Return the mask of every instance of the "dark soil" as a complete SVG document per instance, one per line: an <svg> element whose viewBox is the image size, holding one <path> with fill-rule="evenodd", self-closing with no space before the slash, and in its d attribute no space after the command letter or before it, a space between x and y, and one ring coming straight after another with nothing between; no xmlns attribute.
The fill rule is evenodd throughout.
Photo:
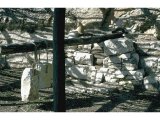
<svg viewBox="0 0 160 120"><path fill-rule="evenodd" d="M147 91L143 91L138 93L136 92L132 89L125 89L125 88L120 90L109 92L111 93L94 93L96 92L91 93L83 92L79 93L74 91L75 92L68 92L66 89L66 111L69 112L159 112L160 110L159 94L156 92ZM21 101L20 88L20 79L18 75L14 76L16 74L11 74L10 76L6 76L4 71L0 76L1 80L0 79L1 84L0 89L0 112L52 112L53 104L53 92L52 88L44 89L39 90L40 95L39 100L27 102L23 102ZM14 78L15 82L12 82L14 81L7 78Z"/></svg>

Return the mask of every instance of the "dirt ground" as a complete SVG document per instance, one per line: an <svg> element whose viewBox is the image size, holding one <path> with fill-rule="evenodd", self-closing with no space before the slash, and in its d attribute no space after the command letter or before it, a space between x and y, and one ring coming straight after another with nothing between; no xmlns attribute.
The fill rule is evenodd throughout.
<svg viewBox="0 0 160 120"><path fill-rule="evenodd" d="M104 93L98 92L86 92L88 91L80 92L75 92L75 90L73 90L74 92L66 90L66 112L159 112L160 110L160 104L159 100L160 98L158 93L149 91L136 92L132 89L126 88L124 88L120 90L115 90L109 93L107 92L102 92ZM20 71L16 70L16 75L15 74L10 74L5 75L5 71L1 71L0 74L0 79L1 77L0 84L1 84L0 89L0 112L52 112L53 104L53 92L52 88L44 89L39 90L40 95L39 100L27 102L23 102L21 101L20 90L20 75ZM68 86L68 84L66 84L66 89ZM15 70L12 70L12 72L15 71Z"/></svg>

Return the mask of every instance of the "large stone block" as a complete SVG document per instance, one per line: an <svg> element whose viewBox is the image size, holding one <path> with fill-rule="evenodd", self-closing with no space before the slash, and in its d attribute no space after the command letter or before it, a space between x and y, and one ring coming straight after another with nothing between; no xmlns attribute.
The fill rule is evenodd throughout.
<svg viewBox="0 0 160 120"><path fill-rule="evenodd" d="M28 101L35 100L39 98L39 92L38 94L39 90L39 71L36 70L31 68L25 68L23 71L21 79L21 95L22 101Z"/></svg>
<svg viewBox="0 0 160 120"><path fill-rule="evenodd" d="M88 53L76 52L74 54L75 63L78 64L89 65L93 65L93 55Z"/></svg>
<svg viewBox="0 0 160 120"><path fill-rule="evenodd" d="M135 50L134 49L133 42L131 40L124 38L120 38L118 39L114 39L105 41L104 44L104 53L109 56L110 55L119 55L125 53L131 52Z"/></svg>

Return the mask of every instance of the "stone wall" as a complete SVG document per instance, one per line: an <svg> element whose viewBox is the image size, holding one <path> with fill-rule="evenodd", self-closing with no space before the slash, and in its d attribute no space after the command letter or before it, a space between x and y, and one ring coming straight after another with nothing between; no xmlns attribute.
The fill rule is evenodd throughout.
<svg viewBox="0 0 160 120"><path fill-rule="evenodd" d="M125 38L114 39L110 40L106 40L105 42L97 44L82 45L66 47L65 50L66 54L66 60L65 58L66 64L66 75L72 76L72 77L83 80L87 80L93 83L94 84L106 83L110 83L118 85L124 85L122 86L129 84L134 86L138 85L143 86L148 90L158 90L159 92L160 76L160 59L159 54L160 46L160 42L156 40L150 41L144 39L140 41L134 41L125 37Z"/></svg>
<svg viewBox="0 0 160 120"><path fill-rule="evenodd" d="M117 39L107 40L104 42L97 44L98 43L86 45L71 46L65 48L66 56L66 60L65 58L66 64L66 75L72 76L72 77L83 80L87 80L93 83L94 84L106 83L110 83L119 85L132 84L133 86L138 85L142 85L143 81L144 73L144 69L139 67L139 56L136 52L135 48L134 47L133 41L125 37L126 38L121 38Z"/></svg>

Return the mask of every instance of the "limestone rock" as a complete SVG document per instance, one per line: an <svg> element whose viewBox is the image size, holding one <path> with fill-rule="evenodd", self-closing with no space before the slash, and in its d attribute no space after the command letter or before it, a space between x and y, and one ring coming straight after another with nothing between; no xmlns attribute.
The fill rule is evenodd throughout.
<svg viewBox="0 0 160 120"><path fill-rule="evenodd" d="M75 58L74 56L75 62L77 64L89 65L93 65L93 55L88 53L76 52L74 54Z"/></svg>
<svg viewBox="0 0 160 120"><path fill-rule="evenodd" d="M37 70L30 68L25 68L22 74L21 81L21 95L22 101L29 101L38 99L39 95L39 72Z"/></svg>
<svg viewBox="0 0 160 120"><path fill-rule="evenodd" d="M104 44L104 53L109 56L110 55L119 55L125 53L134 51L133 41L132 43L132 41L125 38L121 38L117 39L114 39L105 41Z"/></svg>

